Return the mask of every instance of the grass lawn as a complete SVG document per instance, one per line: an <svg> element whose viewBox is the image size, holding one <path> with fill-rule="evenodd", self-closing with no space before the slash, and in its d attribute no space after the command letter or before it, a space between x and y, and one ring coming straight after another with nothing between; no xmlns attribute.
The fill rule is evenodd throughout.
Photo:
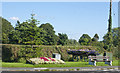
<svg viewBox="0 0 120 73"><path fill-rule="evenodd" d="M30 64L18 63L12 63L6 62L2 62L2 67L95 67L93 65L89 65L88 62L65 62L65 64L44 64L34 65ZM99 66L110 66L106 64L105 63L105 62L97 62L96 65ZM114 65L112 66L118 66L118 60L114 60L112 64Z"/></svg>

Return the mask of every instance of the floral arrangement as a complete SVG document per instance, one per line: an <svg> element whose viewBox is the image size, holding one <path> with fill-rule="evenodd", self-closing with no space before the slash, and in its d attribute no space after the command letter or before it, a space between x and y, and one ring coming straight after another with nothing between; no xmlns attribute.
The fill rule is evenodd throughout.
<svg viewBox="0 0 120 73"><path fill-rule="evenodd" d="M59 60L54 58L48 57L41 57L39 58L31 58L27 60L29 63L36 64L64 64L65 62L63 60Z"/></svg>

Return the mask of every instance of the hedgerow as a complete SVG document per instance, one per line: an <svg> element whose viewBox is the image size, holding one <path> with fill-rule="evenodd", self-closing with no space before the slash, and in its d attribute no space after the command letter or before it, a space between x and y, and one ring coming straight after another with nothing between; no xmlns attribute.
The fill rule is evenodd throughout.
<svg viewBox="0 0 120 73"><path fill-rule="evenodd" d="M61 59L64 61L69 61L71 58L69 54L67 52L68 49L93 49L97 50L97 47L87 46L76 46L78 47L74 46L61 46L55 45L51 46L37 45L32 45L34 46L28 45L19 45L7 44L3 44L2 47L2 61L5 62L26 62L24 61L31 58L44 57L52 57L53 52L54 53L58 53L61 54Z"/></svg>

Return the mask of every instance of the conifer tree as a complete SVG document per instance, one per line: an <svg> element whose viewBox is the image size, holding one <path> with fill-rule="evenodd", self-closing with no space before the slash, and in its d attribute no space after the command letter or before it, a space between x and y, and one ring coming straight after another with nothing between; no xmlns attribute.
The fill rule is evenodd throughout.
<svg viewBox="0 0 120 73"><path fill-rule="evenodd" d="M113 42L112 33L112 0L110 0L110 8L109 15L108 26L108 30L107 34L103 37L104 39L104 41L102 41L106 44L104 45L107 46L106 50L107 48L110 52L113 46Z"/></svg>

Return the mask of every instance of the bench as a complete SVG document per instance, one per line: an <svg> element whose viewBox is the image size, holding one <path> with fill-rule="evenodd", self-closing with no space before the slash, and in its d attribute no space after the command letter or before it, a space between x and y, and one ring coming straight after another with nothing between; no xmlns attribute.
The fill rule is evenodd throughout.
<svg viewBox="0 0 120 73"><path fill-rule="evenodd" d="M92 65L96 66L96 62L106 62L104 63L109 65L112 66L112 60L108 60L111 58L107 56L88 56L90 66L91 65Z"/></svg>

